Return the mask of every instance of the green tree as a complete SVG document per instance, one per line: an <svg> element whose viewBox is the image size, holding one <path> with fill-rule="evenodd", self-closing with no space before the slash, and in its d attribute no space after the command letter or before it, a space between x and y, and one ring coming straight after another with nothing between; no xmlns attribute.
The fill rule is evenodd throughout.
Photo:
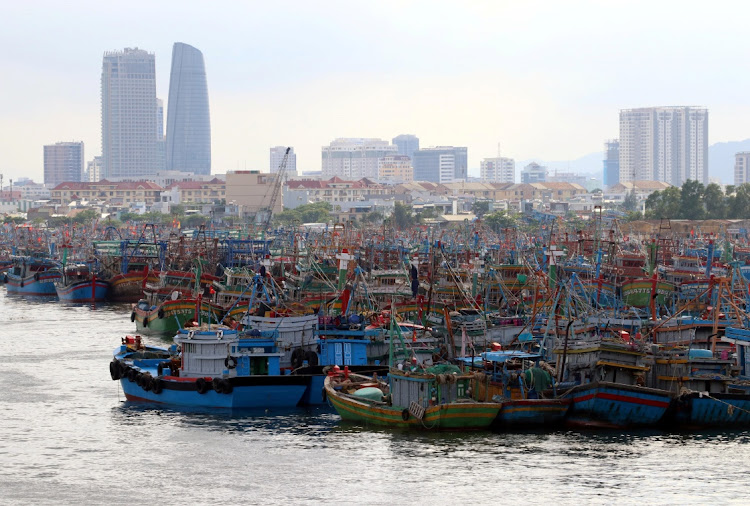
<svg viewBox="0 0 750 506"><path fill-rule="evenodd" d="M274 215L274 221L279 224L284 225L290 225L297 222L302 223L325 223L329 221L332 208L331 204L327 202L317 202L306 204L295 208L285 210L281 213Z"/></svg>
<svg viewBox="0 0 750 506"><path fill-rule="evenodd" d="M629 211L625 213L624 221L629 222L641 220L643 219L643 214L639 211Z"/></svg>
<svg viewBox="0 0 750 506"><path fill-rule="evenodd" d="M727 211L727 199L719 185L715 183L711 183L704 189L703 200L706 212L705 217L709 219L722 219L726 217Z"/></svg>
<svg viewBox="0 0 750 506"><path fill-rule="evenodd" d="M681 219L699 220L704 219L705 215L704 201L703 199L705 191L704 185L698 181L692 180L686 180L683 184L680 190L680 204L679 213L677 217ZM674 216L664 216L671 219Z"/></svg>
<svg viewBox="0 0 750 506"><path fill-rule="evenodd" d="M637 198L633 189L631 191L627 193L623 201L622 209L626 212L632 212L637 210L638 205Z"/></svg>
<svg viewBox="0 0 750 506"><path fill-rule="evenodd" d="M484 223L492 230L497 233L504 229L514 228L518 228L518 221L516 216L508 214L505 210L498 210L489 214L484 217Z"/></svg>
<svg viewBox="0 0 750 506"><path fill-rule="evenodd" d="M728 219L746 219L750 218L750 183L745 183L736 187L734 194L728 200Z"/></svg>
<svg viewBox="0 0 750 506"><path fill-rule="evenodd" d="M482 200L475 200L472 206L472 211L477 217L481 218L489 212L490 208L490 201Z"/></svg>
<svg viewBox="0 0 750 506"><path fill-rule="evenodd" d="M180 204L170 205L170 214L174 216L181 216L185 214L185 206Z"/></svg>
<svg viewBox="0 0 750 506"><path fill-rule="evenodd" d="M413 209L408 205L404 204L400 202L396 202L394 207L393 218L396 228L403 230L408 228L413 225L415 221L413 214Z"/></svg>
<svg viewBox="0 0 750 506"><path fill-rule="evenodd" d="M651 194L646 201L646 218L653 219L659 219L663 218L676 219L680 218L681 204L681 190L677 187L670 187L660 192L658 191Z"/></svg>
<svg viewBox="0 0 750 506"><path fill-rule="evenodd" d="M95 220L99 219L101 215L99 212L93 209L85 209L79 213L73 218L72 222L79 224L89 224Z"/></svg>

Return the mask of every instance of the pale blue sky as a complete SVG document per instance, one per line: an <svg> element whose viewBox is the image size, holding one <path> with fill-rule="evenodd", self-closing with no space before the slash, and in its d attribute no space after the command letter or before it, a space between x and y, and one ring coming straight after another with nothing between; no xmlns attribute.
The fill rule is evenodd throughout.
<svg viewBox="0 0 750 506"><path fill-rule="evenodd" d="M710 143L750 138L747 53L750 6L747 2L633 1L462 1L325 1L225 2L169 1L93 2L71 1L4 2L0 28L2 78L0 82L0 168L5 178L27 176L42 180L42 145L67 140L84 140L87 160L100 153L100 73L103 52L137 46L156 54L158 96L167 101L171 46L177 40L202 50L207 68L212 127L213 173L242 168L267 170L270 145L294 145L300 169L320 170L320 148L336 137L391 137L403 133L418 134L422 145L468 145L470 168L478 167L481 158L495 155L500 141L504 157L567 160L600 150L605 139L618 136L618 111L622 108L661 105L700 105L710 108Z"/></svg>

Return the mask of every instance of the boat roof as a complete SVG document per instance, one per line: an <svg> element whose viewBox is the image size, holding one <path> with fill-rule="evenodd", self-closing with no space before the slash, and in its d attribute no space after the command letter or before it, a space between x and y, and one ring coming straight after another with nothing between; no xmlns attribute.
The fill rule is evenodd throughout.
<svg viewBox="0 0 750 506"><path fill-rule="evenodd" d="M484 352L475 357L463 357L457 358L458 361L468 365L480 366L484 362L496 362L501 363L513 359L529 359L533 360L541 358L540 353L533 353L517 350L505 350L507 351Z"/></svg>

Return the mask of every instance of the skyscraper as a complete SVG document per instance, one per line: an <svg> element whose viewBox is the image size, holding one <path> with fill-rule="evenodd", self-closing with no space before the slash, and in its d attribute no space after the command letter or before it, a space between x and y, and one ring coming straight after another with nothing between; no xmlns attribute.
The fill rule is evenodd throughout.
<svg viewBox="0 0 750 506"><path fill-rule="evenodd" d="M416 181L426 181L440 183L446 183L464 180L467 178L467 147L440 146L415 150L412 159L414 179Z"/></svg>
<svg viewBox="0 0 750 506"><path fill-rule="evenodd" d="M346 179L373 178L378 178L378 160L386 156L398 154L397 147L384 140L372 138L339 138L331 142L329 146L322 146L322 175L327 178L338 176Z"/></svg>
<svg viewBox="0 0 750 506"><path fill-rule="evenodd" d="M145 177L155 174L159 169L157 104L155 78L155 55L136 48L127 48L121 52L108 52L104 54L101 81L102 135L103 177Z"/></svg>
<svg viewBox="0 0 750 506"><path fill-rule="evenodd" d="M708 184L708 110L704 108L688 107L653 107L624 110L620 111L620 159L619 182L627 182L638 180L651 180L667 182L678 187L688 179Z"/></svg>
<svg viewBox="0 0 750 506"><path fill-rule="evenodd" d="M44 145L44 184L55 186L64 182L81 182L84 166L84 146L83 142L59 142L53 145Z"/></svg>
<svg viewBox="0 0 750 506"><path fill-rule="evenodd" d="M169 94L167 110L166 161L167 169L202 174L211 174L211 141L209 107L206 74L203 56L199 50L189 45L177 42L173 47Z"/></svg>
<svg viewBox="0 0 750 506"><path fill-rule="evenodd" d="M620 144L618 139L605 141L605 158L603 162L603 185L606 187L610 187L620 182L619 178L620 164L619 160L620 154Z"/></svg>
<svg viewBox="0 0 750 506"><path fill-rule="evenodd" d="M413 152L419 149L419 139L415 135L409 134L403 134L399 135L392 139L392 144L398 147L398 154L408 156L413 159Z"/></svg>
<svg viewBox="0 0 750 506"><path fill-rule="evenodd" d="M157 98L157 153L159 165L158 166L158 170L166 170L166 141L164 133L164 107L163 100Z"/></svg>
<svg viewBox="0 0 750 506"><path fill-rule="evenodd" d="M270 148L270 162L269 169L271 173L278 172L279 168L286 153L287 147L285 146L278 146ZM296 173L296 155L293 148L290 149L286 167L287 174L291 174Z"/></svg>

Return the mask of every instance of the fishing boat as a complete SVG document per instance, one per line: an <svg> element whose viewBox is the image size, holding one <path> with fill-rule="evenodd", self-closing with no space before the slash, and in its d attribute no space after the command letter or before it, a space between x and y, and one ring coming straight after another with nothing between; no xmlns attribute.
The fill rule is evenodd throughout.
<svg viewBox="0 0 750 506"><path fill-rule="evenodd" d="M502 405L493 401L483 402L473 399L472 382L475 376L462 372L457 366L449 364L428 365L419 362L415 353L406 343L400 329L391 321L391 342L388 377L384 379L350 373L346 366L343 372L330 372L324 383L324 389L328 400L343 420L396 428L410 428L426 430L463 430L488 429L495 419ZM397 339L401 347L395 351Z"/></svg>
<svg viewBox="0 0 750 506"><path fill-rule="evenodd" d="M174 336L174 345L169 348L146 346L139 336L128 336L114 352L114 358L110 364L110 373L113 380L119 380L127 400L187 407L241 409L293 408L301 401L310 381L309 376L282 374L279 360L284 354L277 349L275 332L259 335L239 335L236 330L223 326L205 326L182 329Z"/></svg>
<svg viewBox="0 0 750 506"><path fill-rule="evenodd" d="M396 428L407 428L431 430L468 430L489 428L501 408L501 403L475 401L471 395L472 375L463 374L456 366L453 371L442 367L441 372L390 370L387 380L349 373L346 367L343 372L334 372L325 379L325 391L328 400L343 420Z"/></svg>
<svg viewBox="0 0 750 506"><path fill-rule="evenodd" d="M558 397L553 377L544 366L541 353L521 350L502 350L496 345L497 350L484 352L478 357L463 359L464 363L469 361L475 373L474 399L499 402L502 406L492 426L495 429L524 429L538 427L553 427L564 423L572 399Z"/></svg>
<svg viewBox="0 0 750 506"><path fill-rule="evenodd" d="M663 419L674 395L670 391L645 386L645 375L649 368L645 363L646 350L643 344L631 339L629 333L622 331L620 338L607 338L603 337L573 341L566 339L553 351L557 357L556 368L562 381L558 388L570 387L565 395L573 402L566 422L571 426L615 428L656 425Z"/></svg>
<svg viewBox="0 0 750 506"><path fill-rule="evenodd" d="M147 332L152 334L173 335L190 322L220 323L224 315L224 308L212 301L213 290L211 285L218 279L213 276L202 274L199 267L195 273L179 271L161 271L158 284L147 285L143 298L134 305L131 314L131 321L135 323L137 331L142 333Z"/></svg>
<svg viewBox="0 0 750 506"><path fill-rule="evenodd" d="M94 303L106 300L110 283L97 277L88 264L80 263L78 264L70 264L61 269L62 274L55 282L55 288L59 299L64 302L78 303L89 302Z"/></svg>
<svg viewBox="0 0 750 506"><path fill-rule="evenodd" d="M725 427L750 426L750 394L738 374L736 362L727 349L717 356L709 349L679 347L662 349L654 356L653 382L656 386L673 391L676 397L669 419L669 424L677 427L695 429L711 427ZM742 342L743 333L734 328L735 332L729 331L729 341Z"/></svg>
<svg viewBox="0 0 750 506"><path fill-rule="evenodd" d="M41 256L21 256L13 258L14 262L12 267L4 276L6 283L8 293L32 296L56 296L55 281L60 278L61 274L57 263L47 257Z"/></svg>

